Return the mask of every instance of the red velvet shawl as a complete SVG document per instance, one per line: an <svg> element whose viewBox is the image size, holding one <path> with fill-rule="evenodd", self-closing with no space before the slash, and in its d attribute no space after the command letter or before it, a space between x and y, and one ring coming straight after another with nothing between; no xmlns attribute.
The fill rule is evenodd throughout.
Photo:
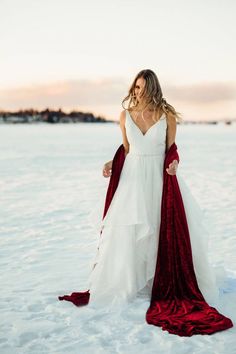
<svg viewBox="0 0 236 354"><path fill-rule="evenodd" d="M170 333L182 336L191 336L195 334L210 334L233 327L232 321L207 304L198 286L194 270L189 232L184 206L176 175L169 175L166 170L171 162L175 159L179 162L179 157L176 144L174 142L167 152L165 156L163 172L163 188L161 210L161 219L157 260L152 290L150 305L146 314L146 320L148 324L159 326ZM104 218L108 209L119 182L119 180L125 158L125 151L122 143L117 150L113 158L112 171L106 195L103 217ZM89 301L89 289L85 292L75 292L70 295L58 296L59 300L65 300L73 302L77 306L86 305Z"/></svg>

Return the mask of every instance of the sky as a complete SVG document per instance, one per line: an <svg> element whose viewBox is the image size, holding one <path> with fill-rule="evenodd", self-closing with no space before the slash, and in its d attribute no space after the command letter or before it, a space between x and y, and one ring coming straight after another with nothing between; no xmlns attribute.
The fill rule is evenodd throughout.
<svg viewBox="0 0 236 354"><path fill-rule="evenodd" d="M121 104L135 76L140 70L149 68L157 74L165 99L180 112L184 120L208 120L236 118L236 45L236 28L235 24L236 2L232 0L202 0L198 1L188 0L112 0L87 1L75 0L0 0L0 109L11 110L31 107L41 109L48 107L68 111L76 109L92 112L117 121L123 108Z"/></svg>

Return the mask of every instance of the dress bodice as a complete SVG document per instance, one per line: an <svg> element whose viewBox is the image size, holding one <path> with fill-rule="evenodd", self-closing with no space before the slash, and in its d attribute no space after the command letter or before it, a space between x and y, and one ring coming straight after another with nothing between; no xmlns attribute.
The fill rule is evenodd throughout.
<svg viewBox="0 0 236 354"><path fill-rule="evenodd" d="M129 112L126 108L126 116L125 125L127 138L130 145L129 150L129 154L140 155L164 155L166 147L166 133L167 125L165 113L163 113L160 119L149 128L147 132L144 135L139 128L135 123L131 117Z"/></svg>

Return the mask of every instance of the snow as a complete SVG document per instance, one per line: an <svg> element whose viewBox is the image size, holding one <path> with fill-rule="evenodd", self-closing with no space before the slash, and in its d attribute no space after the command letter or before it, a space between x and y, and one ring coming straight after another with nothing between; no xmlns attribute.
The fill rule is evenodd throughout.
<svg viewBox="0 0 236 354"><path fill-rule="evenodd" d="M232 354L236 353L236 217L236 168L235 141L236 125L178 125L176 142L180 156L181 172L207 217L212 230L209 242L209 257L213 266L224 266L228 273L227 281L221 291L221 301L217 309L234 322L234 328L207 336L196 335L189 338L172 335L146 323L145 316L149 303L145 299L137 298L127 307L116 312L107 312L87 306L79 308L66 301L60 302L57 297L75 291L87 290L85 285L96 250L98 238L88 222L88 216L99 197L105 192L109 180L101 176L103 163L110 160L121 143L121 133L118 125L110 123L80 123L76 124L1 125L0 157L1 223L0 252L1 286L0 307L1 315L0 354L22 353L27 354L68 354L113 353L198 354Z"/></svg>

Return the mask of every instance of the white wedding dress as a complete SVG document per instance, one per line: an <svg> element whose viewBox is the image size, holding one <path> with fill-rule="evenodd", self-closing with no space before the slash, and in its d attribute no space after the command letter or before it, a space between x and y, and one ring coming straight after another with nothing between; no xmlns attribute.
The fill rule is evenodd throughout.
<svg viewBox="0 0 236 354"><path fill-rule="evenodd" d="M90 214L89 219L98 234L98 243L96 255L93 261L88 281L88 289L90 289L90 304L110 306L128 302L137 296L143 296L150 299L157 258L161 212L161 203L163 183L163 167L165 155L167 120L165 114L153 125L149 129L144 135L132 119L127 109L125 126L127 137L130 144L130 149L125 159L118 186L106 215L102 221L102 216L105 199L105 195L102 196L97 206ZM180 175L178 166L177 176L185 208L189 228L195 272L200 290L208 303L213 304L218 298L218 288L216 284L216 277L212 268L208 261L208 232L203 223L203 213Z"/></svg>

